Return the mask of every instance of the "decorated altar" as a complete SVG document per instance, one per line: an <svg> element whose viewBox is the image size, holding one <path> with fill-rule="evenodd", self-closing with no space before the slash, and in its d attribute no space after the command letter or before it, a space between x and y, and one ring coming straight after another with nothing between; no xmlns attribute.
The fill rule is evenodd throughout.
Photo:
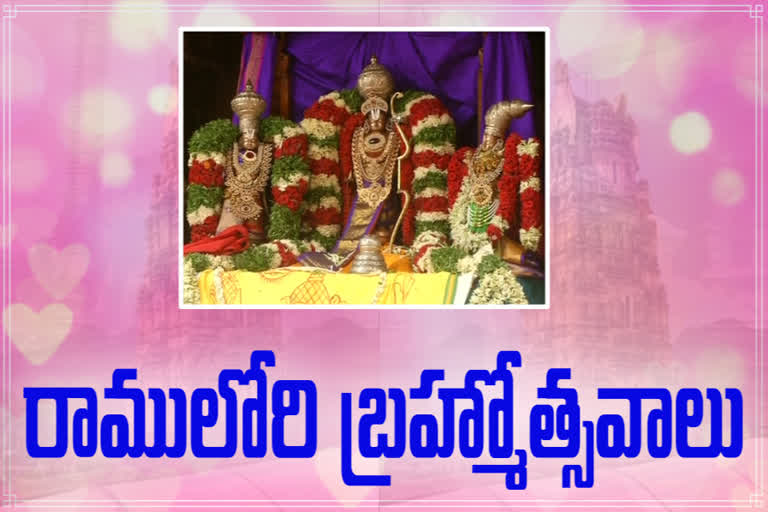
<svg viewBox="0 0 768 512"><path fill-rule="evenodd" d="M523 34L313 34L245 34L238 90L231 102L233 118L209 121L188 136L185 208L188 229L184 249L184 302L190 304L294 305L298 304L383 305L544 304L544 213L542 138L538 136L530 87ZM334 55L317 53L318 42L331 38L342 44ZM481 67L485 49L503 69ZM302 105L319 87L323 91L313 102ZM486 110L482 105L499 96Z"/></svg>

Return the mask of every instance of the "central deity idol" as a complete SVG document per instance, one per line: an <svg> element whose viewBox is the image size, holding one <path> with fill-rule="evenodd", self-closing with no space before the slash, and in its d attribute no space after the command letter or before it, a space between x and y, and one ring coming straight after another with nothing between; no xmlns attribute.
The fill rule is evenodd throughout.
<svg viewBox="0 0 768 512"><path fill-rule="evenodd" d="M351 138L352 172L347 175L347 186L354 186L356 196L347 216L337 250L341 255L355 251L361 238L375 230L378 221L383 217L391 217L392 205L387 204L390 197L394 198L392 191L400 145L400 139L395 129L388 102L394 91L394 82L391 73L373 57L370 63L362 72L358 79L357 88L364 100L361 107L361 112L365 117L364 122L355 128Z"/></svg>

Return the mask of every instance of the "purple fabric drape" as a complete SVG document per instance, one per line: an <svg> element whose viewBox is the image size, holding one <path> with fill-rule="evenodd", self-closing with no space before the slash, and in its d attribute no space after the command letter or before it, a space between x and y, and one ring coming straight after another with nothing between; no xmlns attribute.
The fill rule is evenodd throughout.
<svg viewBox="0 0 768 512"><path fill-rule="evenodd" d="M532 60L530 43L524 35L516 33L488 33L485 40L483 53L484 57L483 74L483 112L498 101L518 99L533 103L534 101L529 80ZM524 138L536 136L534 116L530 113L512 122L510 131L515 132ZM543 108L543 105L535 105L534 108ZM482 122L484 130L484 118Z"/></svg>
<svg viewBox="0 0 768 512"><path fill-rule="evenodd" d="M301 119L304 111L321 95L335 89L355 87L358 75L369 62L372 55L376 55L381 63L389 69L395 80L397 90L419 89L429 92L441 99L456 119L458 136L462 140L473 140L476 127L478 52L483 36L478 33L448 33L442 32L408 33L403 32L371 33L338 32L334 33L297 33L288 35L286 50L293 58L292 65L293 120Z"/></svg>
<svg viewBox="0 0 768 512"><path fill-rule="evenodd" d="M477 145L477 78L479 67L478 51L484 46L483 110L502 99L518 99L532 101L529 74L531 47L524 33L488 33L484 39L482 33L427 32L417 33L395 32L384 33L326 32L307 33L292 33L288 35L285 51L292 56L291 80L294 121L301 121L306 109L320 96L336 89L355 87L358 76L374 54L392 72L398 90L418 89L432 93L443 101L456 120L458 145ZM257 89L270 104L276 61L277 37L268 33ZM526 138L535 134L533 115L528 115L514 123L512 128ZM249 42L245 39L244 50Z"/></svg>
<svg viewBox="0 0 768 512"><path fill-rule="evenodd" d="M266 115L270 113L273 93L273 80L275 71L277 54L277 38L274 33L246 33L243 37L243 46L238 84L238 92L244 91L248 80L252 82L256 91L263 96L266 102ZM238 124L238 116L234 115L232 120Z"/></svg>

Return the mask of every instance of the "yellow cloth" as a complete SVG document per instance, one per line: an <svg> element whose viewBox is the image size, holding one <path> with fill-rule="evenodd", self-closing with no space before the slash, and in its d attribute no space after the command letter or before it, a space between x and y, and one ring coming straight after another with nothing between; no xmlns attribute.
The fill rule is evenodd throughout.
<svg viewBox="0 0 768 512"><path fill-rule="evenodd" d="M401 272L365 275L302 270L295 268L284 268L261 272L234 271L228 272L204 271L200 276L201 304L289 305L296 304L328 304L369 305L373 304L396 305L452 304L456 289L456 275L447 273L422 274Z"/></svg>

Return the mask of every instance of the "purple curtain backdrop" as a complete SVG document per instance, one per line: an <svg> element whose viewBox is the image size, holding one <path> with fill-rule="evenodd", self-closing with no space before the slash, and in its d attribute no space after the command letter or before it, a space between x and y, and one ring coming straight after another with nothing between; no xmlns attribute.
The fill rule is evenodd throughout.
<svg viewBox="0 0 768 512"><path fill-rule="evenodd" d="M532 58L530 44L527 38L520 33L488 33L485 39L483 53L484 57L483 76L483 112L497 102L503 100L521 99L533 103L533 98L530 81ZM536 135L535 130L534 116L529 114L520 119L513 120L509 130L527 138Z"/></svg>
<svg viewBox="0 0 768 512"><path fill-rule="evenodd" d="M244 91L249 78L257 92L262 95L266 102L266 111L267 115L271 110L273 91L273 80L275 71L278 45L277 38L274 33L245 33L243 39L243 47L241 57L240 74L238 82L238 92ZM238 116L234 114L233 119L236 125L238 122Z"/></svg>
<svg viewBox="0 0 768 512"><path fill-rule="evenodd" d="M306 109L320 96L334 89L354 88L359 74L374 54L392 72L398 90L418 89L428 91L442 100L456 120L458 145L477 145L477 76L479 68L478 52L484 46L483 109L502 99L532 100L529 72L531 61L529 41L523 33L489 33L485 37L480 33L427 32L423 33L392 32L388 33L319 32L288 34L285 51L292 56L292 92L294 121L300 121ZM276 59L277 37L268 33L257 89L270 103ZM534 117L529 115L513 124L512 129L525 137L534 136ZM244 42L244 62L247 62L245 51L253 44L247 34Z"/></svg>

